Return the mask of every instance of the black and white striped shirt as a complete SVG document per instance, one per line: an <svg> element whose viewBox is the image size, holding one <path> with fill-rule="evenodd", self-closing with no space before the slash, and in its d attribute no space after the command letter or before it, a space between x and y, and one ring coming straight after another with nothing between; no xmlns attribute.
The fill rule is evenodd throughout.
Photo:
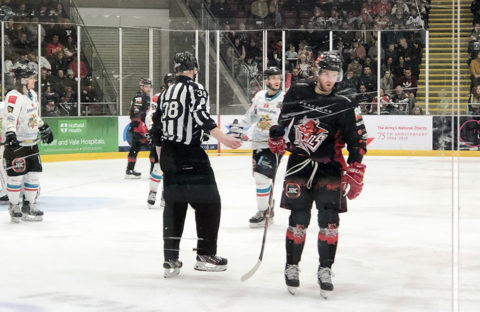
<svg viewBox="0 0 480 312"><path fill-rule="evenodd" d="M218 126L209 114L210 108L208 102L208 94L202 85L185 76L178 76L175 83L162 92L159 98L159 104L157 110L157 114L161 114L160 123L161 135L162 141L170 141L182 143L186 145L200 145L202 136L204 130L208 132Z"/></svg>

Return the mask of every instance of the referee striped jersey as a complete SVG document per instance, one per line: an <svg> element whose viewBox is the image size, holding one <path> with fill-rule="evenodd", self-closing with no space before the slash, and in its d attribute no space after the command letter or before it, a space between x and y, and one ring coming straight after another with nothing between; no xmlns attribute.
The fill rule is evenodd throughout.
<svg viewBox="0 0 480 312"><path fill-rule="evenodd" d="M161 122L162 140L182 143L186 145L200 145L202 136L204 131L208 132L218 126L209 114L210 108L208 102L208 93L201 84L194 82L191 78L184 76L177 76L176 82L161 93L157 110L161 115Z"/></svg>

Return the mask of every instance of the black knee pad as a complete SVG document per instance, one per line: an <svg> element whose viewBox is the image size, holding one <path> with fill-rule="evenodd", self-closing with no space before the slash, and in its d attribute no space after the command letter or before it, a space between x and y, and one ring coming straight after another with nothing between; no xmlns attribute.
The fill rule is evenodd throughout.
<svg viewBox="0 0 480 312"><path fill-rule="evenodd" d="M311 210L309 209L294 209L296 210L291 210L291 213L289 217L289 226L295 227L299 225L303 226L304 229L308 228L311 216Z"/></svg>

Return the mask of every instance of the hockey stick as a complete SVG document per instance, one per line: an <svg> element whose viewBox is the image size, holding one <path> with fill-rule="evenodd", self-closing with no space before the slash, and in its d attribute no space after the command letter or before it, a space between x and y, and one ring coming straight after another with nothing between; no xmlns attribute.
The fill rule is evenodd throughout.
<svg viewBox="0 0 480 312"><path fill-rule="evenodd" d="M241 277L241 281L243 282L247 280L254 275L262 263L265 245L269 221L274 204L273 195L274 188L276 175L279 165L279 157L277 152L276 155L276 166L273 180L272 181L272 186L269 197L269 201L267 211L267 218L265 218L265 223L260 254L258 258L257 262L252 269L251 269L243 275Z"/></svg>

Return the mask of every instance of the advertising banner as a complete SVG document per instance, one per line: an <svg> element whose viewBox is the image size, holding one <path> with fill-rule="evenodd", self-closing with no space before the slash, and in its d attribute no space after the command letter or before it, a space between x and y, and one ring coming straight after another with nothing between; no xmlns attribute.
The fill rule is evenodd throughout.
<svg viewBox="0 0 480 312"><path fill-rule="evenodd" d="M118 151L117 144L117 117L86 117L82 118L74 117L66 117L62 118L54 117L42 119L49 124L54 136L54 141L48 145L40 143L39 145L41 154L45 155L52 154L91 153L114 152Z"/></svg>
<svg viewBox="0 0 480 312"><path fill-rule="evenodd" d="M432 116L406 116L398 115L386 116L384 115L380 116L364 115L363 117L367 131L369 140L368 149L375 150L432 150Z"/></svg>

